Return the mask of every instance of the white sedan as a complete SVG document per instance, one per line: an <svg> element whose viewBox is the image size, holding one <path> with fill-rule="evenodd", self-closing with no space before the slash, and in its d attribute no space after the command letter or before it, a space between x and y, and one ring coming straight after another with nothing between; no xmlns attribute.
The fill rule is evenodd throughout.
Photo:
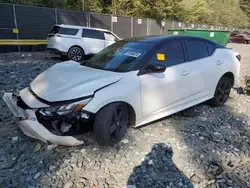
<svg viewBox="0 0 250 188"><path fill-rule="evenodd" d="M204 38L185 36L158 36L135 38L122 40L106 48L89 60L80 64L73 61L62 62L54 65L39 75L31 82L30 86L17 93L5 93L3 98L11 111L19 120L20 127L26 135L43 141L61 145L79 145L84 143L75 136L82 133L85 127L91 125L94 131L95 138L100 145L112 145L123 139L129 126L137 127L167 116L201 103L207 101L214 106L221 106L228 100L231 88L238 81L241 55L232 50Z"/></svg>

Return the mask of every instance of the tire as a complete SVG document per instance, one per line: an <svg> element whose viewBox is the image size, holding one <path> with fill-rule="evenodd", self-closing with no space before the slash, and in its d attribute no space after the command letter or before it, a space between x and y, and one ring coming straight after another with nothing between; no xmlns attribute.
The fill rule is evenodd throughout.
<svg viewBox="0 0 250 188"><path fill-rule="evenodd" d="M125 137L129 123L129 112L125 104L119 103L110 103L112 104L107 105L97 112L94 123L94 135L96 140L99 145L104 146L111 146L117 143L123 139ZM119 121L116 120L118 119Z"/></svg>
<svg viewBox="0 0 250 188"><path fill-rule="evenodd" d="M214 95L214 96L209 102L210 105L215 107L219 107L223 106L228 99L229 97L232 86L232 80L229 78L225 76L223 76L219 81L216 88Z"/></svg>
<svg viewBox="0 0 250 188"><path fill-rule="evenodd" d="M75 47L71 47L68 52L68 59L78 62L82 60L84 56L84 52L80 47L74 46Z"/></svg>
<svg viewBox="0 0 250 188"><path fill-rule="evenodd" d="M66 55L60 55L61 60L65 60L63 61L68 60L68 56Z"/></svg>

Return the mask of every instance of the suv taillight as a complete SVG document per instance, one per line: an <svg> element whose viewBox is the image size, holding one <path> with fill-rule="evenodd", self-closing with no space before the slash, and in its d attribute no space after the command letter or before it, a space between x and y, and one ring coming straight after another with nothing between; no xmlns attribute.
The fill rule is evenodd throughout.
<svg viewBox="0 0 250 188"><path fill-rule="evenodd" d="M241 55L236 55L236 57L240 62L241 60Z"/></svg>

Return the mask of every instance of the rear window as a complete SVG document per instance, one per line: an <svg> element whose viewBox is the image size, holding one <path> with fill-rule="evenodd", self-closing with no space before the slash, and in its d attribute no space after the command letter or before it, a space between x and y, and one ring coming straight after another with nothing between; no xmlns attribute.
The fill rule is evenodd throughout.
<svg viewBox="0 0 250 188"><path fill-rule="evenodd" d="M207 47L205 42L201 40L186 40L186 46L188 54L189 60L192 61L207 57L209 56Z"/></svg>
<svg viewBox="0 0 250 188"><path fill-rule="evenodd" d="M79 30L80 29L68 28L58 26L54 26L49 34L51 35L56 34L71 35L72 35L72 36L77 34Z"/></svg>
<svg viewBox="0 0 250 188"><path fill-rule="evenodd" d="M83 29L82 33L82 37L90 38L97 39L104 39L104 32L99 31L95 30L87 29Z"/></svg>
<svg viewBox="0 0 250 188"><path fill-rule="evenodd" d="M208 42L206 42L207 47L209 55L212 55L215 50L215 46L212 44Z"/></svg>

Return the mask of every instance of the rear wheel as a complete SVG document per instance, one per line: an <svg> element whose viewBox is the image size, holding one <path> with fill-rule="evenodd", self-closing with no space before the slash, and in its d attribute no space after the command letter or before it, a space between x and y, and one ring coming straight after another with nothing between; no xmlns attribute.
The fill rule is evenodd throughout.
<svg viewBox="0 0 250 188"><path fill-rule="evenodd" d="M229 97L232 86L232 80L229 78L225 76L219 80L219 81L216 88L214 96L209 102L210 105L217 107L223 106L228 99Z"/></svg>
<svg viewBox="0 0 250 188"><path fill-rule="evenodd" d="M68 52L68 58L71 60L77 61L78 62L82 60L84 56L84 52L80 47L74 46L75 47L71 47Z"/></svg>
<svg viewBox="0 0 250 188"><path fill-rule="evenodd" d="M99 145L113 145L118 142L122 140L126 134L129 123L129 112L125 104L119 103L111 103L100 110L96 115L94 125L94 132L95 138Z"/></svg>

